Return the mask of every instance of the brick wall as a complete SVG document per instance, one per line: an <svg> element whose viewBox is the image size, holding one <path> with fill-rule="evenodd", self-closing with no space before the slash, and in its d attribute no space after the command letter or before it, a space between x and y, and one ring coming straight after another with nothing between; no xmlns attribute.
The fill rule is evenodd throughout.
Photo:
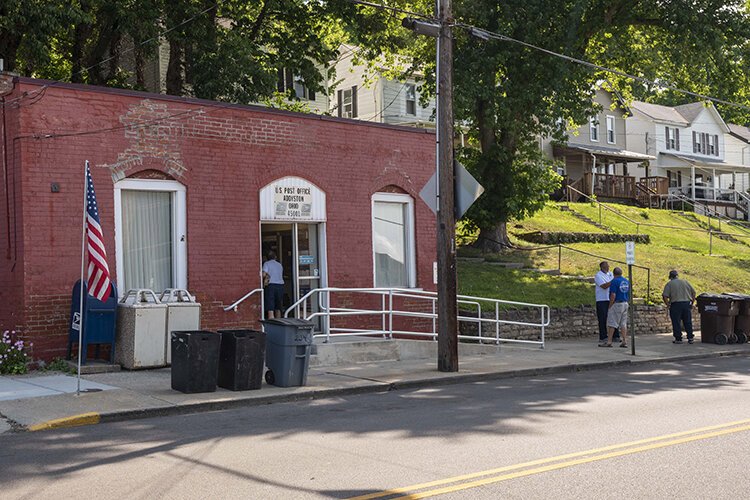
<svg viewBox="0 0 750 500"><path fill-rule="evenodd" d="M65 347L71 287L80 274L81 218L84 161L90 159L111 272L116 279L114 228L114 182L127 177L144 177L155 171L186 185L188 287L203 305L203 328L258 326L259 304L255 297L232 313L221 309L259 285L259 190L280 177L297 176L313 182L326 193L327 217L328 279L330 286L373 287L372 254L371 194L395 188L414 197L418 286L432 290L432 263L435 259L434 216L417 194L434 171L434 136L422 130L410 130L339 119L274 111L255 107L219 106L215 103L109 89L71 85L54 85L42 90L41 82L21 78L11 96L40 92L38 101L21 98L15 142L22 155L10 166L19 179L16 204L19 240L13 249L20 256L14 271L5 265L0 272L4 283L16 283L19 295L0 306L0 327L18 326L35 345L35 357L48 358L61 355ZM59 186L59 192L50 191L53 182Z"/></svg>
<svg viewBox="0 0 750 500"><path fill-rule="evenodd" d="M24 267L23 244L24 229L22 223L22 214L18 208L22 195L21 179L14 167L20 160L22 143L13 139L20 134L20 112L15 100L17 95L13 90L12 78L0 75L0 93L3 97L3 106L0 112L3 116L0 120L0 164L7 161L7 181L5 176L0 177L0 237L0 319L0 331L9 330L22 330L24 323Z"/></svg>

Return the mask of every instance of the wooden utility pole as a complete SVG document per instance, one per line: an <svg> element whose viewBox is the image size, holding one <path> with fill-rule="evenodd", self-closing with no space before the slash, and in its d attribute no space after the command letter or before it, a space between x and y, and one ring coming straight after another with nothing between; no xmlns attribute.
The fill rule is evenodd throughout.
<svg viewBox="0 0 750 500"><path fill-rule="evenodd" d="M437 46L437 75L438 85L437 108L437 151L438 195L437 230L438 300L438 370L442 372L458 372L458 347L457 298L454 194L454 141L452 96L453 50L451 0L436 0L437 17L440 23L440 30Z"/></svg>

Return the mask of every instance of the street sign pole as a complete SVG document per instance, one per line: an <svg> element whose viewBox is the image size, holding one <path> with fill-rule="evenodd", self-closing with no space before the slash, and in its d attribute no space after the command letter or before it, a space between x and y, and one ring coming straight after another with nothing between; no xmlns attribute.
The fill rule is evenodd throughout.
<svg viewBox="0 0 750 500"><path fill-rule="evenodd" d="M635 241L626 241L626 262L628 266L628 280L630 284L629 304L628 313L628 320L630 327L630 335L631 355L635 356L635 331L634 316L633 293L634 289L633 284L632 271L632 267L635 263Z"/></svg>
<svg viewBox="0 0 750 500"><path fill-rule="evenodd" d="M628 279L630 283L631 287L629 298L629 315L630 331L631 355L635 356L635 328L634 321L633 298L632 264L628 264Z"/></svg>

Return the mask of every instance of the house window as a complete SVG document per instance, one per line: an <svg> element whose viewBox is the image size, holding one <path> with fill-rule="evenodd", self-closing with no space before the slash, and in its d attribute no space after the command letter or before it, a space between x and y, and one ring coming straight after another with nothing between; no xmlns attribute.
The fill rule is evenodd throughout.
<svg viewBox="0 0 750 500"><path fill-rule="evenodd" d="M346 89L338 90L338 116L346 118L357 118L357 86Z"/></svg>
<svg viewBox="0 0 750 500"><path fill-rule="evenodd" d="M665 134L666 150L680 150L679 128L665 127Z"/></svg>
<svg viewBox="0 0 750 500"><path fill-rule="evenodd" d="M315 100L316 98L315 92L309 89L305 86L304 81L301 76L295 75L293 71L288 68L282 68L278 70L277 90L282 93L286 93L292 91L294 95L297 99Z"/></svg>
<svg viewBox="0 0 750 500"><path fill-rule="evenodd" d="M374 287L416 287L416 264L414 238L414 207L413 200L409 195L390 193L375 193L372 199L373 252L374 266Z"/></svg>
<svg viewBox="0 0 750 500"><path fill-rule="evenodd" d="M598 133L599 125L598 121L596 117L592 117L590 120L590 140L594 142L598 142Z"/></svg>
<svg viewBox="0 0 750 500"><path fill-rule="evenodd" d="M416 86L413 84L406 84L406 114L411 115L416 115Z"/></svg>
<svg viewBox="0 0 750 500"><path fill-rule="evenodd" d="M175 181L134 179L126 179L115 184L115 228L118 289L120 295L130 289L147 288L159 293L168 288L187 288L187 266L185 237L186 227L185 186Z"/></svg>
<svg viewBox="0 0 750 500"><path fill-rule="evenodd" d="M615 144L616 140L615 131L615 116L606 116L607 136L607 142L610 144Z"/></svg>
<svg viewBox="0 0 750 500"><path fill-rule="evenodd" d="M715 134L693 132L693 152L708 155L719 156L719 137Z"/></svg>

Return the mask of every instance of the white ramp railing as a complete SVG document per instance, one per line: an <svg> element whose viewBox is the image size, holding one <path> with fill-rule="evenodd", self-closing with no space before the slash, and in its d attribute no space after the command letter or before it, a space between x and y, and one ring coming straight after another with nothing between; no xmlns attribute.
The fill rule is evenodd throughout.
<svg viewBox="0 0 750 500"><path fill-rule="evenodd" d="M316 337L325 337L325 343L333 336L380 336L392 339L394 335L420 337L437 338L437 292L396 288L341 288L329 287L311 290L286 310L284 316L288 317L292 312L296 317L311 320L320 320L320 327ZM476 316L459 313L458 323L475 323L477 330L477 335L457 335L462 340L477 340L481 342L499 342L534 344L544 348L546 327L550 325L550 310L547 305L510 301L463 295L458 295L457 300L459 305L468 306ZM332 306L332 297L362 295L375 298L376 307L358 307ZM512 325L539 329L537 340L503 338L502 334L504 329ZM539 317L539 322L504 319L500 316L507 306L530 308L531 316ZM336 318L358 318L380 318L379 328L359 328L355 325L333 326ZM428 319L432 327L417 329L416 325L401 321L401 330L395 326L399 318ZM405 302L423 306L421 311L407 308ZM483 304L494 314L484 317L488 309Z"/></svg>

